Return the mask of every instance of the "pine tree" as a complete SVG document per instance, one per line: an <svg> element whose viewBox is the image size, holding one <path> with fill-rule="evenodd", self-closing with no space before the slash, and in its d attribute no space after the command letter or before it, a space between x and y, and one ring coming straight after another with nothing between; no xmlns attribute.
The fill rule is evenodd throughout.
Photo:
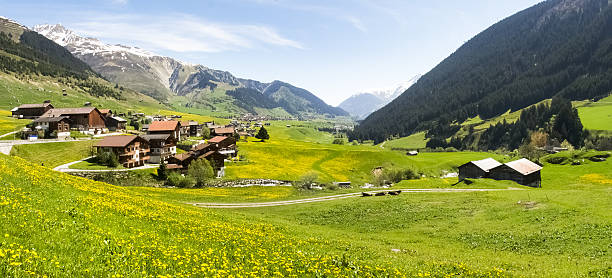
<svg viewBox="0 0 612 278"><path fill-rule="evenodd" d="M262 142L266 142L264 141L270 138L270 137L265 127L261 127L255 137L256 138L262 140Z"/></svg>

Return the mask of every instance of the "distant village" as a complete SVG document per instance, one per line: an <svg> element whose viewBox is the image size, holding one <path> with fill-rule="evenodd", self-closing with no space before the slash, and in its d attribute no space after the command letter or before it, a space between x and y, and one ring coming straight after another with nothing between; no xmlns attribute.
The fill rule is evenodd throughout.
<svg viewBox="0 0 612 278"><path fill-rule="evenodd" d="M111 109L99 109L86 102L85 107L71 108L55 108L49 101L39 104L23 104L11 110L13 118L30 119L34 121L21 131L21 139L27 140L50 139L66 139L72 137L73 132L86 135L98 136L103 138L93 146L97 153L113 153L118 159L119 164L126 168L132 168L150 164L166 163L167 170L183 172L188 170L190 163L198 159L207 159L213 167L219 177L224 176L225 160L234 158L239 154L235 144L240 138L252 137L257 129L270 123L256 122L251 122L265 118L251 116L243 117L242 121L233 120L227 125L219 125L214 122L180 121L181 116L174 116L146 115L142 112L128 115L121 113L115 114ZM183 153L177 153L177 147L181 141L193 142L192 139L203 136L211 137L207 140L199 140ZM134 130L128 130L128 122L127 118L137 123L146 122Z"/></svg>

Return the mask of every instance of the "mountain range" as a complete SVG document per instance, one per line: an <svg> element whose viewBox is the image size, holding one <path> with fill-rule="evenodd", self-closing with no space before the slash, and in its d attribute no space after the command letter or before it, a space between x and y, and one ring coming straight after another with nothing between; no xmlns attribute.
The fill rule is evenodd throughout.
<svg viewBox="0 0 612 278"><path fill-rule="evenodd" d="M35 25L33 30L54 41L68 50L74 55L86 63L95 71L110 81L132 89L155 98L163 102L168 102L176 96L187 97L190 103L200 104L204 106L215 106L208 95L220 86L227 91L238 88L249 88L248 92L260 94L250 98L260 100L257 104L245 102L245 98L238 100L232 97L237 94L227 93L228 98L218 96L213 100L217 105L219 101L231 101L230 105L243 112L251 112L256 113L262 109L270 109L279 108L294 116L299 116L311 114L327 114L333 116L345 116L349 114L339 108L328 105L309 91L296 87L284 82L278 81L267 83L234 77L230 72L212 69L205 66L186 63L173 58L159 55L137 47L107 44L95 38L83 37L59 24L53 25Z"/></svg>
<svg viewBox="0 0 612 278"><path fill-rule="evenodd" d="M366 118L368 115L386 105L396 98L418 81L421 75L417 75L412 78L396 86L389 88L365 91L356 94L343 101L338 107L339 107L346 111L354 117L359 120Z"/></svg>
<svg viewBox="0 0 612 278"><path fill-rule="evenodd" d="M454 133L466 119L478 116L482 119L489 119L510 111L516 111L555 96L573 100L600 98L612 92L612 7L607 0L549 0L517 13L493 25L468 41L429 72L423 75L416 84L386 106L371 114L348 136L352 139L382 141L393 136L407 136L419 131L429 131L428 135L446 138Z"/></svg>

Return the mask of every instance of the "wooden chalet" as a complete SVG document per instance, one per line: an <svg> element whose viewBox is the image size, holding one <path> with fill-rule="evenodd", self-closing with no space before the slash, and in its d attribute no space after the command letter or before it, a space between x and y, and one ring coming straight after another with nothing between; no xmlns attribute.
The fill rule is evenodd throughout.
<svg viewBox="0 0 612 278"><path fill-rule="evenodd" d="M522 185L533 187L541 187L541 166L527 159L523 158L518 160L506 163L498 166L490 170L489 177L496 180L509 180L514 181Z"/></svg>
<svg viewBox="0 0 612 278"><path fill-rule="evenodd" d="M81 131L86 131L95 132L102 131L106 129L106 124L104 118L98 109L94 107L84 107L80 108L68 108L50 109L40 117L60 117L64 116L69 118L71 122L71 128L77 129Z"/></svg>
<svg viewBox="0 0 612 278"><path fill-rule="evenodd" d="M210 144L216 150L220 153L226 155L233 157L235 157L237 153L236 150L236 141L234 137L216 136L208 140L208 144Z"/></svg>
<svg viewBox="0 0 612 278"><path fill-rule="evenodd" d="M183 153L179 154L176 154L172 156L167 159L167 165L168 169L174 169L187 170L189 166L189 165L196 157L191 153Z"/></svg>
<svg viewBox="0 0 612 278"><path fill-rule="evenodd" d="M167 160L177 152L176 146L177 140L173 138L170 134L149 134L141 136L141 137L149 142L150 148L150 163L160 163Z"/></svg>
<svg viewBox="0 0 612 278"><path fill-rule="evenodd" d="M487 178L489 174L490 170L503 164L491 158L486 158L486 159L475 161L471 161L458 167L459 171L459 182L467 178Z"/></svg>
<svg viewBox="0 0 612 278"><path fill-rule="evenodd" d="M212 135L216 136L220 136L231 137L235 132L235 128L233 127L219 127L213 129Z"/></svg>
<svg viewBox="0 0 612 278"><path fill-rule="evenodd" d="M147 133L150 134L170 134L174 139L179 140L180 140L181 132L181 126L179 122L177 121L154 121L148 126Z"/></svg>
<svg viewBox="0 0 612 278"><path fill-rule="evenodd" d="M189 121L189 136L194 137L199 137L203 134L201 134L202 129L202 125L201 125L196 121Z"/></svg>
<svg viewBox="0 0 612 278"><path fill-rule="evenodd" d="M150 152L149 143L144 139L140 137L131 135L126 135L122 136L110 136L104 137L101 141L94 145L99 152L111 152L117 155L120 164L127 168L142 166L150 159L149 152Z"/></svg>
<svg viewBox="0 0 612 278"><path fill-rule="evenodd" d="M106 120L106 124L108 129L112 131L122 130L126 130L128 121L120 117L116 116L110 116L105 118Z"/></svg>
<svg viewBox="0 0 612 278"><path fill-rule="evenodd" d="M48 137L65 138L70 137L70 121L69 117L65 116L58 117L41 117L33 121L35 128L38 127L44 131L46 136L44 137ZM54 132L56 136L51 136Z"/></svg>
<svg viewBox="0 0 612 278"><path fill-rule="evenodd" d="M107 118L114 115L113 114L113 113L111 109L99 109L100 113L104 116L103 117Z"/></svg>
<svg viewBox="0 0 612 278"><path fill-rule="evenodd" d="M37 118L41 116L50 110L54 108L51 103L43 103L41 104L23 104L19 106L12 109L12 117L19 118L29 119L33 119Z"/></svg>

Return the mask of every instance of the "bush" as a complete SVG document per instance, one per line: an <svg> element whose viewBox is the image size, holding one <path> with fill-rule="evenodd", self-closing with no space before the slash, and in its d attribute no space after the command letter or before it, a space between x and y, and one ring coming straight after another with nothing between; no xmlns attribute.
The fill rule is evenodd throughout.
<svg viewBox="0 0 612 278"><path fill-rule="evenodd" d="M157 176L159 180L167 180L168 176L167 175L167 169L166 164L162 159L162 161L157 171Z"/></svg>
<svg viewBox="0 0 612 278"><path fill-rule="evenodd" d="M403 169L396 169L390 168L392 169L384 169L378 174L373 174L373 181L372 179L373 184L377 186L381 186L392 183L397 183L403 180L418 179L422 176L414 170L409 168Z"/></svg>
<svg viewBox="0 0 612 278"><path fill-rule="evenodd" d="M313 184L315 184L317 179L318 179L318 174L315 172L309 172L300 177L300 180L297 181L294 186L299 189L311 189Z"/></svg>
<svg viewBox="0 0 612 278"><path fill-rule="evenodd" d="M119 167L119 163L117 155L112 152L98 151L96 159L98 164L107 166L113 168Z"/></svg>
<svg viewBox="0 0 612 278"><path fill-rule="evenodd" d="M202 186L206 184L206 182L215 177L215 172L209 161L206 159L199 159L192 162L189 167L188 171L188 175L193 178L197 186Z"/></svg>
<svg viewBox="0 0 612 278"><path fill-rule="evenodd" d="M337 138L338 139L334 139L332 143L333 144L344 145L344 143L345 143L343 139Z"/></svg>
<svg viewBox="0 0 612 278"><path fill-rule="evenodd" d="M166 183L169 186L184 188L190 188L194 186L195 185L195 181L192 177L186 176L184 176L176 172L171 172L168 176Z"/></svg>

